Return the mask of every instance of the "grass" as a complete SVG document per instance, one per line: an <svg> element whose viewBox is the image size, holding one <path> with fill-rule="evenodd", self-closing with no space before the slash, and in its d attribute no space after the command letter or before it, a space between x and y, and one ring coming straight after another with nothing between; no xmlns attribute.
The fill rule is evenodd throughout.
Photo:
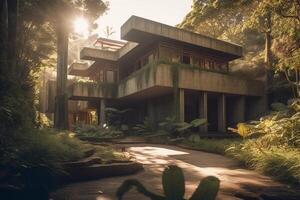
<svg viewBox="0 0 300 200"><path fill-rule="evenodd" d="M277 179L281 181L287 182L289 184L293 184L300 185L300 150L296 148L286 147L275 147L269 148L259 147L255 141L255 140L248 139L243 142L243 144L236 144L227 149L226 154L231 157L236 159L248 167L256 170L268 175L272 176Z"/></svg>
<svg viewBox="0 0 300 200"><path fill-rule="evenodd" d="M195 149L204 151L212 153L216 153L218 154L225 155L226 151L226 149L230 147L233 144L240 143L242 140L238 138L232 139L208 139L202 138L197 142L192 142L188 140L184 140L182 143L183 145L194 148Z"/></svg>

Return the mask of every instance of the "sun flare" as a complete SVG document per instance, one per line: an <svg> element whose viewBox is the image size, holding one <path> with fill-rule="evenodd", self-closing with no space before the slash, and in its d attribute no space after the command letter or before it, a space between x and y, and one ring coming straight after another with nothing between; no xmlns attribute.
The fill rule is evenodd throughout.
<svg viewBox="0 0 300 200"><path fill-rule="evenodd" d="M88 23L86 19L82 17L78 18L76 18L73 23L74 31L76 33L84 37L88 37L89 33L89 27Z"/></svg>

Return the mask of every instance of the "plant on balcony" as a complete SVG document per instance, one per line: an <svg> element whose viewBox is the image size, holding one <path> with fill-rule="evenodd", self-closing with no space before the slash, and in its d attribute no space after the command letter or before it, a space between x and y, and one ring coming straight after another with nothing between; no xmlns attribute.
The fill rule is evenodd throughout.
<svg viewBox="0 0 300 200"><path fill-rule="evenodd" d="M175 165L171 165L166 168L163 173L162 178L162 183L163 187L164 195L160 195L150 191L146 188L138 180L134 179L129 179L123 182L123 183L118 189L116 195L119 200L122 200L124 195L133 187L137 187L137 191L148 197L152 200L184 200L185 188L185 182L183 173L181 169ZM208 176L203 179L200 183L195 191L189 199L190 200L215 200L219 189L220 183L219 179L213 176Z"/></svg>

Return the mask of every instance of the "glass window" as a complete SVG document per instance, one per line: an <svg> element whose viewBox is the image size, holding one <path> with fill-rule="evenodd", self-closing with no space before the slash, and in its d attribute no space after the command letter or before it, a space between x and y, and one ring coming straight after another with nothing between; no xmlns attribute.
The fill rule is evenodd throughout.
<svg viewBox="0 0 300 200"><path fill-rule="evenodd" d="M99 80L100 82L104 82L104 74L103 70L100 70L99 75Z"/></svg>
<svg viewBox="0 0 300 200"><path fill-rule="evenodd" d="M106 81L109 83L113 83L114 81L114 71L108 70L106 72Z"/></svg>
<svg viewBox="0 0 300 200"><path fill-rule="evenodd" d="M163 46L161 46L160 49L160 55L159 59L160 59L173 62L180 62L181 54L179 50L175 48Z"/></svg>
<svg viewBox="0 0 300 200"><path fill-rule="evenodd" d="M209 69L209 61L207 60L205 60L205 68L208 69Z"/></svg>
<svg viewBox="0 0 300 200"><path fill-rule="evenodd" d="M187 64L191 64L191 55L187 54L183 54L182 61L182 63Z"/></svg>
<svg viewBox="0 0 300 200"><path fill-rule="evenodd" d="M209 61L209 67L210 69L214 69L214 61Z"/></svg>
<svg viewBox="0 0 300 200"><path fill-rule="evenodd" d="M149 62L155 61L154 60L154 55L152 54L151 53L148 57Z"/></svg>
<svg viewBox="0 0 300 200"><path fill-rule="evenodd" d="M201 61L199 57L197 56L192 56L192 63L191 64L195 66L200 67L201 65Z"/></svg>

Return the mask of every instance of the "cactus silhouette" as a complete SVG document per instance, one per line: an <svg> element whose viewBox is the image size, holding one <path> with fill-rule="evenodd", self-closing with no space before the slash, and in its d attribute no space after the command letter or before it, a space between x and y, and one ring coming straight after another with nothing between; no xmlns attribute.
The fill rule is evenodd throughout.
<svg viewBox="0 0 300 200"><path fill-rule="evenodd" d="M184 200L185 188L185 183L184 176L182 170L178 166L174 165L169 165L164 171L162 177L162 181L164 196L156 194L150 191L144 187L142 183L135 179L129 179L123 182L121 186L118 189L116 195L119 200L122 200L123 195L129 191L132 187L136 187L137 191L148 197L152 200ZM190 200L215 200L219 189L220 183L219 179L213 176L208 176L203 179L200 183L195 191L189 199Z"/></svg>

